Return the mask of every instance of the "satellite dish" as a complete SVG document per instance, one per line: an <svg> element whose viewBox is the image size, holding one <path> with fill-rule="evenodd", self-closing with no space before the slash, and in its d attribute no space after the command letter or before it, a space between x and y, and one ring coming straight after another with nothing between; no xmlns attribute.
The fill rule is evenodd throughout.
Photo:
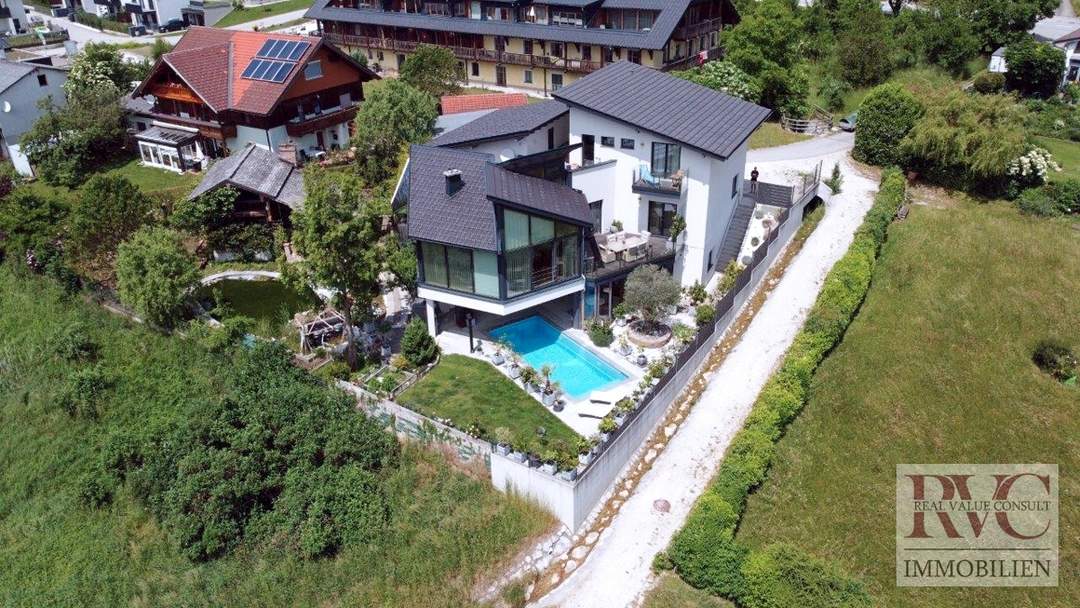
<svg viewBox="0 0 1080 608"><path fill-rule="evenodd" d="M3 104L2 108L4 113L10 113L12 109L12 107L9 101L4 101Z"/></svg>

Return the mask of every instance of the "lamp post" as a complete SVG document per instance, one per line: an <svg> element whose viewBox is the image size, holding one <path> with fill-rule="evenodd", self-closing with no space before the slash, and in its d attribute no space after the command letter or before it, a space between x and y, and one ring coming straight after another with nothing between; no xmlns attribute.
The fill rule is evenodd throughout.
<svg viewBox="0 0 1080 608"><path fill-rule="evenodd" d="M473 329L475 320L471 312L466 313L466 321L468 329L469 337L470 350L470 354L475 352L474 344Z"/></svg>

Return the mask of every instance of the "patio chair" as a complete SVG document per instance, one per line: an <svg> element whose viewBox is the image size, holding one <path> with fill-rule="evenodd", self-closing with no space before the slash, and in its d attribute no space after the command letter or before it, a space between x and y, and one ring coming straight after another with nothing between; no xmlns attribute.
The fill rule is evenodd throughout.
<svg viewBox="0 0 1080 608"><path fill-rule="evenodd" d="M624 255L625 261L636 261L645 257L646 254L647 244L643 244L634 246L627 250Z"/></svg>
<svg viewBox="0 0 1080 608"><path fill-rule="evenodd" d="M643 162L640 166L639 173L640 171L640 179L645 183L652 186L660 186L660 180L652 174L648 165Z"/></svg>
<svg viewBox="0 0 1080 608"><path fill-rule="evenodd" d="M672 189L681 190L682 186L682 182L685 176L684 170L680 169L671 176Z"/></svg>
<svg viewBox="0 0 1080 608"><path fill-rule="evenodd" d="M616 259L616 254L609 250L600 247L600 259L605 265L613 263Z"/></svg>

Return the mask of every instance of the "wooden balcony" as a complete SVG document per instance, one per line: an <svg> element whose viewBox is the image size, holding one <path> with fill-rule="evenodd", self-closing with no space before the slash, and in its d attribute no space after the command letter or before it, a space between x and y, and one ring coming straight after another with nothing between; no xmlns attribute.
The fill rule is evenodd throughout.
<svg viewBox="0 0 1080 608"><path fill-rule="evenodd" d="M685 40L696 37L703 34L721 30L724 24L723 18L714 18L716 19L707 20L696 24L683 26L676 28L672 36L675 39Z"/></svg>
<svg viewBox="0 0 1080 608"><path fill-rule="evenodd" d="M438 45L451 50L458 59L469 61L483 61L540 68L558 69L573 72L588 73L598 70L603 66L600 62L575 59L567 59L543 55L532 55L487 49L444 45ZM411 41L401 41L392 39L324 32L323 37L335 44L408 53L414 51L418 45L426 43Z"/></svg>
<svg viewBox="0 0 1080 608"><path fill-rule="evenodd" d="M157 98L191 103L202 104L202 100L187 87L183 85L175 83L160 83L151 86L149 93Z"/></svg>
<svg viewBox="0 0 1080 608"><path fill-rule="evenodd" d="M298 137L328 128L354 119L358 109L358 103L338 108L323 112L319 114L306 116L302 119L294 119L286 124L286 131L289 136Z"/></svg>
<svg viewBox="0 0 1080 608"><path fill-rule="evenodd" d="M237 130L235 124L225 124L215 121L205 121L193 118L187 118L176 115L153 111L140 113L161 122L191 127L198 129L199 135L208 138L218 140L223 142L228 138L236 136Z"/></svg>

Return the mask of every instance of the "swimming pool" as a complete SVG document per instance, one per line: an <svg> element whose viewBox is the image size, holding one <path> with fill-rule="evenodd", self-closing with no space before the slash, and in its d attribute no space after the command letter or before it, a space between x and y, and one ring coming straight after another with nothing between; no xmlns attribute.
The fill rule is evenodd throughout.
<svg viewBox="0 0 1080 608"><path fill-rule="evenodd" d="M552 380L557 381L565 394L573 399L584 399L593 391L603 389L626 380L628 376L611 365L585 347L563 334L555 327L540 316L533 316L499 327L488 332L495 339L506 339L529 366L539 371L544 364L553 366Z"/></svg>

